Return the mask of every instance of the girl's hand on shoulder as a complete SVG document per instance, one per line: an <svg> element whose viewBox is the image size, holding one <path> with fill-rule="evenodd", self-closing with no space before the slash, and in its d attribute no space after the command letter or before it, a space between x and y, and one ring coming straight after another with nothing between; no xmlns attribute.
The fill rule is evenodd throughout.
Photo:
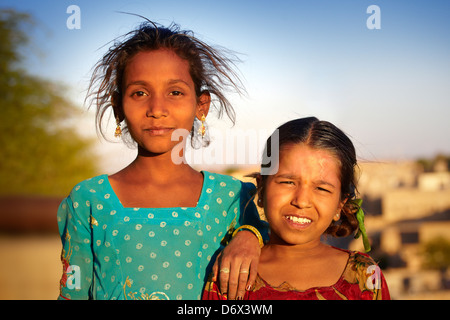
<svg viewBox="0 0 450 320"><path fill-rule="evenodd" d="M243 230L236 234L236 235L218 256L213 267L213 281L219 280L219 287L222 294L227 296L230 301L236 299L241 300L244 296L246 290L250 290L253 285L256 278L261 249L257 238L252 232Z"/></svg>

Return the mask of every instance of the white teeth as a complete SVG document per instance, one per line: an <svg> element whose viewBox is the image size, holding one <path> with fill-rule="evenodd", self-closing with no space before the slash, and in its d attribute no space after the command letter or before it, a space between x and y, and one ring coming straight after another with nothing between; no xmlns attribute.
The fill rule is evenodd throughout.
<svg viewBox="0 0 450 320"><path fill-rule="evenodd" d="M305 224L310 223L313 221L307 218L292 216L287 216L286 219L288 219L296 223Z"/></svg>

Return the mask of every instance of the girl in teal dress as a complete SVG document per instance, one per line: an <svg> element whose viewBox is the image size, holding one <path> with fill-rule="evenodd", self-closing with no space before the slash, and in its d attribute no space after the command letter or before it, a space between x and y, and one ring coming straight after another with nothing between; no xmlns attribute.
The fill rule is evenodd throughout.
<svg viewBox="0 0 450 320"><path fill-rule="evenodd" d="M186 143L186 136L190 133L193 145L196 139L206 142L205 120L212 101L217 101L219 114L224 112L234 121L234 110L222 92L227 87L239 88L231 60L194 37L191 32L182 31L175 25L165 28L148 22L128 34L124 40L114 44L96 66L90 85L90 94L97 109L97 124L102 133L102 117L112 108L117 124L115 135L137 143L137 157L131 164L115 174L98 176L79 183L61 204L57 215L62 245L63 274L60 283L60 299L200 299L206 275L214 269L216 279L219 275L228 296L243 295L244 288L250 288L255 278L264 233L267 229L250 198L254 186L224 175L195 170L184 161L184 148L177 147ZM220 249L229 242L231 233L235 235L220 255Z"/></svg>

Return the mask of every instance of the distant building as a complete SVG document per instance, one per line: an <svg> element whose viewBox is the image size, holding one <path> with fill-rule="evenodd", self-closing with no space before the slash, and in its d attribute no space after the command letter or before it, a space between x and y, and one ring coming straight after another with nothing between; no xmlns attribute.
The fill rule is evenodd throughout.
<svg viewBox="0 0 450 320"><path fill-rule="evenodd" d="M392 162L390 163L361 163L361 177L359 183L359 190L365 201L367 215L366 220L366 227L373 244L372 256L379 259L385 269L385 274L393 296L402 297L406 295L415 295L436 292L447 288L450 278L449 271L423 269L423 244L439 237L450 241L450 173L445 162L437 162L434 167L435 172L425 172L417 162ZM353 241L349 247L353 249L362 250L362 244L358 241Z"/></svg>

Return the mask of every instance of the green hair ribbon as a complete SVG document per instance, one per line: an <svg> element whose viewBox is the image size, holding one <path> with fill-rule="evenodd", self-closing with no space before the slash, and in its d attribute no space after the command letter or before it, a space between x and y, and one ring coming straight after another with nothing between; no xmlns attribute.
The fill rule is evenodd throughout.
<svg viewBox="0 0 450 320"><path fill-rule="evenodd" d="M362 238L364 246L365 251L368 252L372 249L371 248L367 234L364 223L364 212L361 207L362 203L362 199L353 199L355 200L351 200L351 201L358 209L356 213L356 217L359 225L359 229L354 238L356 239L360 237L362 234Z"/></svg>

